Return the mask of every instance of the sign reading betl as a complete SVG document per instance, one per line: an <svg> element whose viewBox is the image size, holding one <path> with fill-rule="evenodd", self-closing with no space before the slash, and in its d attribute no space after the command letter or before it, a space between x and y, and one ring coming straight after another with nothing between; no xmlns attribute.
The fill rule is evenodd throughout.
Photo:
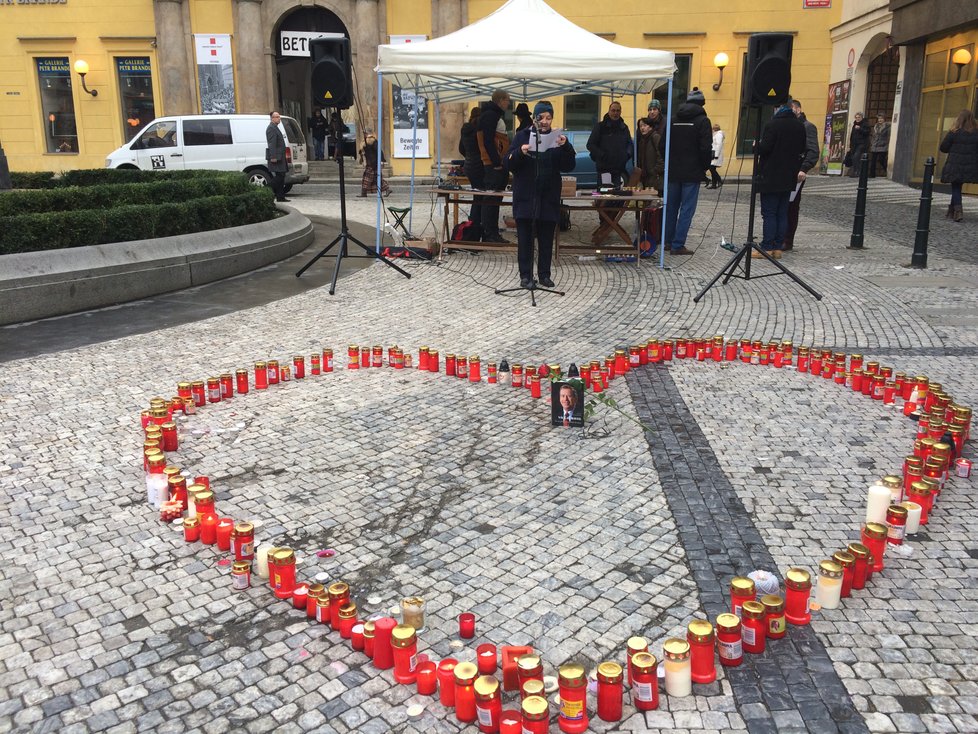
<svg viewBox="0 0 978 734"><path fill-rule="evenodd" d="M290 31L282 31L280 34L280 55L285 56L306 57L310 57L309 41L318 38L344 38L344 34L338 33L314 32Z"/></svg>

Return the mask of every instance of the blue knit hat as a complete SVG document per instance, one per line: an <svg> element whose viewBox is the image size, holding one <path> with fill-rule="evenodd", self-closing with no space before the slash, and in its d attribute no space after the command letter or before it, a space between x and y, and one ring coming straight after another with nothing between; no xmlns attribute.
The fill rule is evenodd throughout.
<svg viewBox="0 0 978 734"><path fill-rule="evenodd" d="M548 111L553 118L554 110L553 105L548 101L541 101L536 103L533 109L533 115L534 119L538 119L541 114Z"/></svg>

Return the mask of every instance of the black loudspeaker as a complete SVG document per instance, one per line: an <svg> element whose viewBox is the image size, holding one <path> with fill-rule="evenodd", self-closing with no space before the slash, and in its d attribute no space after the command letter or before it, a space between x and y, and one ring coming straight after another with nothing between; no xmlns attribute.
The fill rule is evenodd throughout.
<svg viewBox="0 0 978 734"><path fill-rule="evenodd" d="M749 36L747 70L744 87L744 102L749 105L779 105L788 101L791 78L791 62L793 42L793 36L789 34L773 33L760 33Z"/></svg>
<svg viewBox="0 0 978 734"><path fill-rule="evenodd" d="M327 108L346 109L354 105L354 87L352 77L352 67L349 38L324 38L312 39L309 45L312 64L311 85L313 104Z"/></svg>

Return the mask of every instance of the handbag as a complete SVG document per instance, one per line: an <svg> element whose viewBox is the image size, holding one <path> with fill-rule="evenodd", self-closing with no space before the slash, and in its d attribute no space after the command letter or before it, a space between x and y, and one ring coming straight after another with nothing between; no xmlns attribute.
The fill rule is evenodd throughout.
<svg viewBox="0 0 978 734"><path fill-rule="evenodd" d="M853 165L852 158L852 153L851 149L846 152L843 163L844 167L850 167Z"/></svg>

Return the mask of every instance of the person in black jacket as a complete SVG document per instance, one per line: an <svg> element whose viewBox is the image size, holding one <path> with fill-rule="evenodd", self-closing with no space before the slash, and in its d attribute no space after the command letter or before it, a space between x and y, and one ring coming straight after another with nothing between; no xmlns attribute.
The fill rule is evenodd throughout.
<svg viewBox="0 0 978 734"><path fill-rule="evenodd" d="M608 111L602 120L593 128L586 145L591 157L595 162L600 181L601 174L610 174L612 186L620 188L625 177L627 162L633 157L633 144L629 129L621 117L621 104L615 101L610 104Z"/></svg>
<svg viewBox="0 0 978 734"><path fill-rule="evenodd" d="M525 102L520 102L514 110L514 117L519 121L514 132L518 132L531 127L533 123L533 119L528 106Z"/></svg>
<svg viewBox="0 0 978 734"><path fill-rule="evenodd" d="M475 189L485 189L484 170L477 138L478 123L481 111L478 106L471 109L469 119L461 128L459 147L459 153L464 158L463 170L471 186ZM481 241L482 211L482 205L477 198L472 204L468 219L474 223L474 231L470 239L477 241Z"/></svg>
<svg viewBox="0 0 978 734"><path fill-rule="evenodd" d="M854 114L854 121L850 136L850 144L848 154L851 164L847 173L848 177L859 177L862 155L868 153L870 140L872 135L872 127L860 111Z"/></svg>
<svg viewBox="0 0 978 734"><path fill-rule="evenodd" d="M327 119L323 116L321 108L316 107L312 116L308 121L311 134L313 138L315 161L321 161L325 160L326 139L329 126Z"/></svg>
<svg viewBox="0 0 978 734"><path fill-rule="evenodd" d="M756 188L759 193L763 223L763 233L761 248L776 259L780 259L787 227L789 197L796 184L806 150L806 133L804 125L795 115L789 104L784 104L776 110L773 117L765 126L757 143L758 159L755 175ZM764 258L762 254L753 249L751 257Z"/></svg>
<svg viewBox="0 0 978 734"><path fill-rule="evenodd" d="M533 277L533 251L535 238L538 245L537 273L540 285L552 289L555 285L551 277L551 269L554 235L560 215L561 174L572 171L575 166L575 150L564 135L557 136L555 146L545 150L531 148L531 133L535 131L542 136L551 132L553 108L550 102L543 101L536 104L533 111L535 126L517 132L506 155L507 168L513 173L513 214L517 224L518 242L518 257L521 287L531 289L536 287Z"/></svg>
<svg viewBox="0 0 978 734"><path fill-rule="evenodd" d="M940 144L940 151L948 155L942 170L941 183L951 183L951 203L948 210L947 216L957 222L963 221L962 187L964 183L978 183L978 125L970 109L962 109L951 128Z"/></svg>
<svg viewBox="0 0 978 734"><path fill-rule="evenodd" d="M697 205L701 181L713 158L712 143L712 124L705 112L705 97L699 89L695 87L687 96L687 101L679 107L672 125L669 150L670 154L667 189L668 199L664 225L665 240L672 255L689 255L693 252L685 247L686 240Z"/></svg>
<svg viewBox="0 0 978 734"><path fill-rule="evenodd" d="M792 110L798 119L802 121L806 134L806 146L805 153L798 176L798 183L794 198L790 198L788 212L788 222L784 240L783 251L793 250L794 235L797 229L799 219L801 195L808 173L819 161L818 131L814 124L808 121L800 102L795 99L790 102Z"/></svg>
<svg viewBox="0 0 978 734"><path fill-rule="evenodd" d="M503 90L495 90L492 95L490 102L484 103L478 122L477 138L484 170L484 189L488 191L501 191L505 189L508 174L504 165L503 156L509 145L509 141L503 116L511 101L510 95ZM482 242L510 244L508 240L503 238L499 230L499 199L495 197L484 197L481 203L482 211Z"/></svg>

